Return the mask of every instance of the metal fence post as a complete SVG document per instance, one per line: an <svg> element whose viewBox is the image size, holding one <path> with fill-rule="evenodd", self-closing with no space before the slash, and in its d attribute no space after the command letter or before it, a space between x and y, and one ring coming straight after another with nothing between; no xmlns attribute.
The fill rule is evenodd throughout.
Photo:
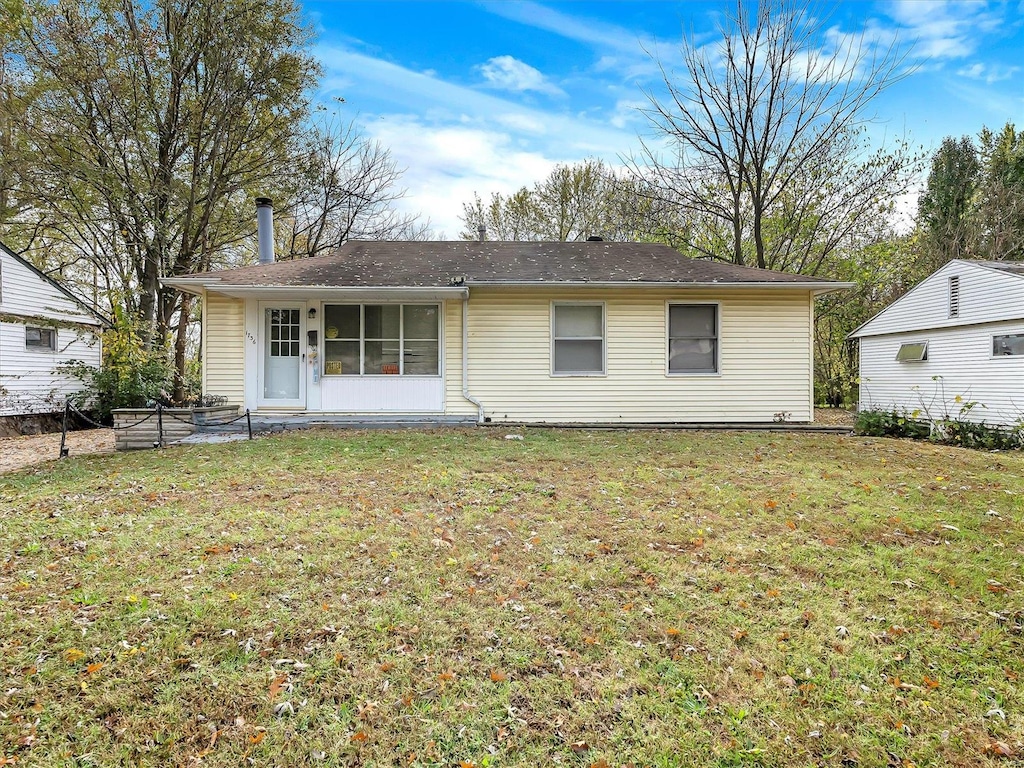
<svg viewBox="0 0 1024 768"><path fill-rule="evenodd" d="M69 450L66 446L66 438L68 426L70 403L70 401L66 401L62 418L62 434L59 452L59 458L62 459L67 458L69 454Z"/></svg>
<svg viewBox="0 0 1024 768"><path fill-rule="evenodd" d="M248 438L250 441L253 439L252 432L252 427L251 420L250 411L247 407L245 413L247 424L248 434Z"/></svg>
<svg viewBox="0 0 1024 768"><path fill-rule="evenodd" d="M156 411L157 409L158 427L158 437L157 444L153 447L158 447L163 448L164 446L163 427L162 412L162 404L157 402Z"/></svg>

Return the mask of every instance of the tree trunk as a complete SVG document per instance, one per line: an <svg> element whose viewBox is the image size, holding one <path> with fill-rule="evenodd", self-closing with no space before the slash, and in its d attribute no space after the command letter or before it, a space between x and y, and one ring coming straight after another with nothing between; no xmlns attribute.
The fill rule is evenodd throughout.
<svg viewBox="0 0 1024 768"><path fill-rule="evenodd" d="M174 375L173 398L175 403L184 403L186 396L186 366L187 338L193 295L182 293L179 311L179 315L174 344Z"/></svg>

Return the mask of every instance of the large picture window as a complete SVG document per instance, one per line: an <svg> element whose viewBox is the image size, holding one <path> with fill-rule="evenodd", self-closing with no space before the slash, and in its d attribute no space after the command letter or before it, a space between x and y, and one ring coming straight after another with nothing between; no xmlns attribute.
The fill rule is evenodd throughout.
<svg viewBox="0 0 1024 768"><path fill-rule="evenodd" d="M386 375L435 376L439 374L439 306L434 304L367 304L363 305L324 305L325 358L324 375Z"/></svg>
<svg viewBox="0 0 1024 768"><path fill-rule="evenodd" d="M668 308L668 370L670 374L709 374L718 373L719 368L718 353L718 306L714 304L670 304Z"/></svg>
<svg viewBox="0 0 1024 768"><path fill-rule="evenodd" d="M605 373L604 356L604 304L553 304L552 309L552 374L557 375L601 375Z"/></svg>

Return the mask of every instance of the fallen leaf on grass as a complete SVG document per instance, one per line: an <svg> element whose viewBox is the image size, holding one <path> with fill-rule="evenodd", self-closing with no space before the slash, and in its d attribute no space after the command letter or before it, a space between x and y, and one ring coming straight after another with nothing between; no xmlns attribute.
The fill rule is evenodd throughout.
<svg viewBox="0 0 1024 768"><path fill-rule="evenodd" d="M98 662L90 664L86 667L86 674L93 674L98 671L104 667L103 663Z"/></svg>
<svg viewBox="0 0 1024 768"><path fill-rule="evenodd" d="M256 745L262 742L266 736L266 731L261 731L249 737L249 742L254 745Z"/></svg>
<svg viewBox="0 0 1024 768"><path fill-rule="evenodd" d="M275 698L280 691L282 690L287 679L287 675L280 675L273 680L269 689L269 695L271 699Z"/></svg>
<svg viewBox="0 0 1024 768"><path fill-rule="evenodd" d="M985 754L997 757L1010 758L1014 756L1013 750L1006 742L999 740L994 740L981 749Z"/></svg>
<svg viewBox="0 0 1024 768"><path fill-rule="evenodd" d="M361 731L354 734L351 738L352 742L359 744L365 743L368 739L367 734Z"/></svg>
<svg viewBox="0 0 1024 768"><path fill-rule="evenodd" d="M932 679L926 674L923 679L923 683L925 687L931 689L935 689L939 687L940 683L938 679Z"/></svg>
<svg viewBox="0 0 1024 768"><path fill-rule="evenodd" d="M65 658L70 663L74 663L85 658L86 654L82 650L75 648L70 648L65 651Z"/></svg>
<svg viewBox="0 0 1024 768"><path fill-rule="evenodd" d="M490 678L492 682L503 682L508 680L507 675L502 672L498 670L491 670L490 674Z"/></svg>
<svg viewBox="0 0 1024 768"><path fill-rule="evenodd" d="M572 751L577 754L581 754L586 752L590 750L589 744L585 741L578 741L570 744Z"/></svg>

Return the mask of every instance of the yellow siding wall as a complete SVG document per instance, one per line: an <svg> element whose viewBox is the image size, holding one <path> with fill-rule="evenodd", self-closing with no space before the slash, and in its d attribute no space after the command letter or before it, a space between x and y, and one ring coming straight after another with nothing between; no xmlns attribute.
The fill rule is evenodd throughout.
<svg viewBox="0 0 1024 768"><path fill-rule="evenodd" d="M245 338L245 307L244 300L207 294L204 301L203 333L203 390L205 394L226 396L229 404L244 406Z"/></svg>
<svg viewBox="0 0 1024 768"><path fill-rule="evenodd" d="M770 422L781 411L792 421L812 421L811 366L812 298L807 290L680 291L601 289L567 291L555 289L514 290L472 289L469 304L470 393L483 403L486 414L494 421L569 422ZM553 300L592 300L606 302L607 375L600 377L551 377L550 372L550 307ZM720 301L720 376L667 376L666 301ZM461 305L450 301L446 308L446 349L447 413L473 414L476 410L461 397Z"/></svg>

